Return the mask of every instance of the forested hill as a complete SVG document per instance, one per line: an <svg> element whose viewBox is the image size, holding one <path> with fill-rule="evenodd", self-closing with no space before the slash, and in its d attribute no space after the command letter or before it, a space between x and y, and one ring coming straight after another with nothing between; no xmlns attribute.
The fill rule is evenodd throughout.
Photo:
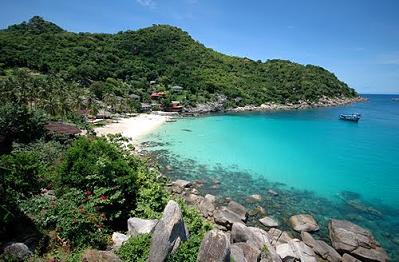
<svg viewBox="0 0 399 262"><path fill-rule="evenodd" d="M300 100L317 101L321 96L334 97L356 97L356 92L330 72L318 66L299 64L283 60L254 61L250 59L224 55L204 46L191 38L189 34L178 28L166 25L157 25L135 31L120 32L115 34L81 33L67 32L58 26L39 17L34 17L28 21L0 31L0 74L6 75L8 70L21 67L29 68L33 72L45 74L54 74L66 81L76 82L84 88L91 90L100 100L109 93L116 96L139 95L142 103L149 99L148 93L154 91L168 91L171 86L177 85L183 87L183 92L170 98L179 100L188 105L214 100L221 94L227 96L227 106L240 106L248 104L259 105L265 102L277 102L281 103L296 102ZM150 86L148 82L156 80L157 85Z"/></svg>

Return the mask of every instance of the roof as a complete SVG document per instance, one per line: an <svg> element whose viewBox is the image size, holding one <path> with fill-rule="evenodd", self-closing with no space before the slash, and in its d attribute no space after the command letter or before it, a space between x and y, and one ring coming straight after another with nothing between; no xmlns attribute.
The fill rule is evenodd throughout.
<svg viewBox="0 0 399 262"><path fill-rule="evenodd" d="M165 94L165 92L155 92L151 94L151 97L158 97L166 95Z"/></svg>
<svg viewBox="0 0 399 262"><path fill-rule="evenodd" d="M55 133L67 135L75 135L80 133L81 131L79 128L72 124L61 122L50 122L44 126L45 129L51 133Z"/></svg>
<svg viewBox="0 0 399 262"><path fill-rule="evenodd" d="M178 90L182 90L183 88L183 87L176 85L177 86L172 86L171 89Z"/></svg>

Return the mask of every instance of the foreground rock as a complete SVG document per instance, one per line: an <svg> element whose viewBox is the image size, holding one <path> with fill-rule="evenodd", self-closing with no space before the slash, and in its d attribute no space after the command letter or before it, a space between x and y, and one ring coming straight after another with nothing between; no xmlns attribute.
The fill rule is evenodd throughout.
<svg viewBox="0 0 399 262"><path fill-rule="evenodd" d="M158 220L154 220L137 218L133 217L135 218L129 218L127 223L128 225L128 231L127 235L130 236L136 236L140 234L143 234L152 233L155 227L158 222Z"/></svg>
<svg viewBox="0 0 399 262"><path fill-rule="evenodd" d="M213 229L207 233L202 241L198 254L197 261L202 262L207 262L211 261L218 262L230 261L230 242L228 237L223 231Z"/></svg>
<svg viewBox="0 0 399 262"><path fill-rule="evenodd" d="M302 232L301 234L302 240L307 245L313 249L315 253L319 255L322 258L330 262L338 262L342 261L342 259L339 253L325 242L320 240L315 240L310 234L306 232Z"/></svg>
<svg viewBox="0 0 399 262"><path fill-rule="evenodd" d="M317 259L315 254L313 250L303 242L297 239L292 239L287 243L278 245L276 248L276 251L283 261L291 261L312 262L317 262Z"/></svg>
<svg viewBox="0 0 399 262"><path fill-rule="evenodd" d="M169 253L174 253L177 249L182 241L186 241L188 238L188 233L185 226L183 219L181 210L178 204L174 201L170 200L166 206L164 210L163 215L155 227L152 237L151 242L149 258L149 261L154 262L160 262L165 260Z"/></svg>
<svg viewBox="0 0 399 262"><path fill-rule="evenodd" d="M279 225L278 221L270 217L266 216L267 217L264 217L260 219L259 220L260 223L267 227L278 227Z"/></svg>
<svg viewBox="0 0 399 262"><path fill-rule="evenodd" d="M212 195L207 194L203 199L198 206L199 211L200 211L205 218L208 218L213 216L215 209L215 202L216 198Z"/></svg>
<svg viewBox="0 0 399 262"><path fill-rule="evenodd" d="M305 214L298 214L300 215L295 215L289 218L289 221L292 227L295 231L299 232L303 231L308 232L318 231L319 229L319 227L317 223L313 217L309 215Z"/></svg>
<svg viewBox="0 0 399 262"><path fill-rule="evenodd" d="M112 246L114 250L118 250L123 244L125 242L129 239L129 236L126 235L118 232L114 232L112 235L112 238L113 246Z"/></svg>
<svg viewBox="0 0 399 262"><path fill-rule="evenodd" d="M122 260L112 252L110 251L104 251L89 249L90 250L85 251L82 257L82 261L87 262L96 262L100 261L105 262L122 262Z"/></svg>
<svg viewBox="0 0 399 262"><path fill-rule="evenodd" d="M246 208L240 204L234 201L230 201L228 204L227 208L233 212L244 222L247 220L248 216L248 212Z"/></svg>
<svg viewBox="0 0 399 262"><path fill-rule="evenodd" d="M275 228L271 228L268 232L269 235L271 239L270 239L272 246L276 247L276 246L281 244L288 243L292 238L288 233Z"/></svg>
<svg viewBox="0 0 399 262"><path fill-rule="evenodd" d="M224 227L228 230L231 229L232 225L235 223L243 223L243 222L240 217L229 209L225 207L221 207L221 208L215 210L214 213L214 221L215 223Z"/></svg>
<svg viewBox="0 0 399 262"><path fill-rule="evenodd" d="M388 261L388 257L385 251L381 247L379 243L377 242L369 231L363 228L348 221L342 220L336 220L334 219L330 221L328 226L330 238L333 246L338 252L343 253L348 253L352 256L362 261L376 261L380 262L384 261Z"/></svg>
<svg viewBox="0 0 399 262"><path fill-rule="evenodd" d="M190 181L182 180L177 180L172 183L173 184L182 188L187 188L192 186L192 183Z"/></svg>
<svg viewBox="0 0 399 262"><path fill-rule="evenodd" d="M33 255L29 248L23 243L12 243L4 248L4 252L3 256L4 256L11 261L24 261L26 260ZM1 256L0 258L1 260Z"/></svg>

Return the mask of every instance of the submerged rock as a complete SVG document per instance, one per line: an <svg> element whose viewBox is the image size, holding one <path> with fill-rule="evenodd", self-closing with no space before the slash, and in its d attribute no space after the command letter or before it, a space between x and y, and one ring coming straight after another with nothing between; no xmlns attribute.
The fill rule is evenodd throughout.
<svg viewBox="0 0 399 262"><path fill-rule="evenodd" d="M151 244L150 248L149 261L154 262L159 262L164 261L170 252L172 253L176 251L182 241L186 241L188 238L188 233L185 226L182 215L181 210L178 204L174 201L170 200L166 206L163 213L162 217L156 225L151 239Z"/></svg>
<svg viewBox="0 0 399 262"><path fill-rule="evenodd" d="M268 192L270 194L273 196L278 196L279 194L275 191L271 189L269 189Z"/></svg>
<svg viewBox="0 0 399 262"><path fill-rule="evenodd" d="M135 218L129 218L127 222L128 226L128 231L127 235L130 236L136 236L140 234L143 234L152 233L155 227L158 222L158 220L144 219L133 217Z"/></svg>
<svg viewBox="0 0 399 262"><path fill-rule="evenodd" d="M292 227L295 231L299 232L303 231L308 232L318 231L319 229L319 227L317 223L314 218L310 215L304 214L300 214L298 215L290 216L289 221Z"/></svg>
<svg viewBox="0 0 399 262"><path fill-rule="evenodd" d="M278 227L279 225L278 221L270 217L266 216L267 217L264 217L260 219L259 220L260 223L267 227Z"/></svg>
<svg viewBox="0 0 399 262"><path fill-rule="evenodd" d="M208 232L203 239L199 249L197 260L199 262L206 262L210 261L219 262L226 262L230 261L230 242L228 237L224 232L215 229Z"/></svg>
<svg viewBox="0 0 399 262"><path fill-rule="evenodd" d="M334 219L330 221L328 226L330 238L333 246L338 252L343 253L348 253L354 257L359 259L362 261L377 261L379 262L388 261L388 256L384 250L369 231L363 228L348 221L342 220L336 220Z"/></svg>
<svg viewBox="0 0 399 262"><path fill-rule="evenodd" d="M262 201L262 196L258 194L254 194L249 196L245 199L248 203L253 203Z"/></svg>

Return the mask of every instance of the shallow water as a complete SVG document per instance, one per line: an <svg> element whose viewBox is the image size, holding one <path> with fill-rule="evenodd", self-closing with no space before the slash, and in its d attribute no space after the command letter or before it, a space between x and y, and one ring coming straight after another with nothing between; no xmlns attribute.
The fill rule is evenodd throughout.
<svg viewBox="0 0 399 262"><path fill-rule="evenodd" d="M326 239L327 233L326 224L329 218L343 218L362 225L370 229L390 253L392 259L399 259L399 102L392 101L392 96L384 95L368 95L369 101L341 107L314 109L302 111L221 115L184 119L167 124L142 140L154 142L149 144L148 150L155 154L164 166L170 166L166 172L173 178L200 179L206 182L203 191L233 198L253 208L254 204L245 203L244 198L250 194L261 194L265 197L261 204L269 214L284 222L289 216L299 212L306 212L314 215L322 225L319 237ZM357 123L337 120L339 113L362 113L362 119ZM271 188L279 192L279 197L273 197L266 191ZM214 185L213 180L219 180L221 185Z"/></svg>

